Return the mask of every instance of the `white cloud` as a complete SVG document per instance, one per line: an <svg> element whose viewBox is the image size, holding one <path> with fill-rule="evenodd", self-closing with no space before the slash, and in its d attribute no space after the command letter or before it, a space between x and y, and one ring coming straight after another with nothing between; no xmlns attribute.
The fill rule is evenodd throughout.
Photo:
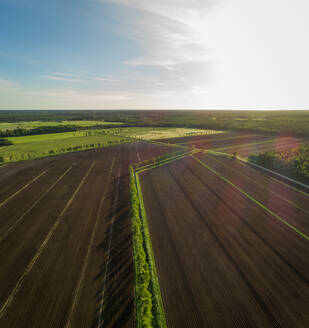
<svg viewBox="0 0 309 328"><path fill-rule="evenodd" d="M114 83L121 82L121 80L117 79L104 78L100 77L93 77L92 79L96 81L111 83Z"/></svg>
<svg viewBox="0 0 309 328"><path fill-rule="evenodd" d="M52 75L61 76L65 76L66 77L70 76L70 74L62 72L53 72Z"/></svg>
<svg viewBox="0 0 309 328"><path fill-rule="evenodd" d="M44 75L42 76L46 79L59 81L68 82L78 83L79 82L83 82L83 80L79 79L72 78L66 77L62 75L58 76L54 75Z"/></svg>
<svg viewBox="0 0 309 328"><path fill-rule="evenodd" d="M186 0L157 0L152 2L143 0L101 0L101 2L111 2L127 9L124 19L125 25L122 31L126 36L137 41L140 47L142 54L136 58L128 59L125 63L132 66L171 66L191 62L207 62L207 44L205 41L205 36L208 31L203 30L204 22L211 10L213 3L212 1Z"/></svg>

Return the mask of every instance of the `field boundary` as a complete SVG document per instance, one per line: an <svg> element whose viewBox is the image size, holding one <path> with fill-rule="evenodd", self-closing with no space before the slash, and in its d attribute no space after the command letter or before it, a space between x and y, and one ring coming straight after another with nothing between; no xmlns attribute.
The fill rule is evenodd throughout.
<svg viewBox="0 0 309 328"><path fill-rule="evenodd" d="M185 158L201 151L199 150L188 151L180 153L170 153L171 157L162 159L149 164L139 167L134 170L132 165L130 168L130 186L131 194L133 246L135 270L135 315L137 328L146 326L150 322L151 327L162 328L167 328L165 314L156 267L148 225L146 212L142 195L142 191L139 178L140 173L165 165L171 162ZM142 270L144 276L150 274L150 280L142 277L144 286L140 287L141 282L139 276ZM145 303L142 307L142 317L140 317L140 311L139 298L143 298ZM151 298L147 302L148 293L150 293ZM180 147L187 149L189 147ZM147 291L142 289L146 287ZM142 257L139 253L143 253Z"/></svg>
<svg viewBox="0 0 309 328"><path fill-rule="evenodd" d="M227 179L211 168L205 163L201 161L197 158L194 156L191 157L196 160L198 162L203 166L209 170L227 183L234 187L237 190L256 204L282 223L289 227L292 230L308 241L309 241L309 236L308 236L297 228L292 225L275 213L268 208L263 204L237 186Z"/></svg>
<svg viewBox="0 0 309 328"><path fill-rule="evenodd" d="M132 222L133 244L135 275L135 309L136 327L146 327L167 328L163 304L155 262L147 221L142 195L138 174L140 173L134 171L132 165L130 168L130 179L132 210Z"/></svg>

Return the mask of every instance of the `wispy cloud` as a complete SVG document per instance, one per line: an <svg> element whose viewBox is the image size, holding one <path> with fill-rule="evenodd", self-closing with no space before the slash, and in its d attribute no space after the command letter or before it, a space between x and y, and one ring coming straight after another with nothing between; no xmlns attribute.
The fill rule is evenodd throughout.
<svg viewBox="0 0 309 328"><path fill-rule="evenodd" d="M191 62L203 62L207 61L207 43L206 41L207 31L204 23L215 1L185 0L159 0L150 2L143 0L99 0L102 2L111 2L127 9L126 22L126 26L123 31L129 37L135 39L138 43L143 54L135 58L130 59L125 62L127 65L138 66L159 66L163 65L168 66Z"/></svg>
<svg viewBox="0 0 309 328"><path fill-rule="evenodd" d="M104 78L100 77L93 77L92 79L96 81L104 82L109 83L117 83L122 81L118 79L116 79Z"/></svg>
<svg viewBox="0 0 309 328"><path fill-rule="evenodd" d="M117 32L130 39L138 45L139 54L124 61L125 70L112 78L124 80L121 84L116 86L121 90L126 90L138 95L139 99L150 98L152 102L167 108L170 103L177 103L181 97L183 104L191 102L196 103L192 99L199 98L199 102L206 97L209 83L213 79L212 64L209 54L207 38L208 31L206 22L209 15L213 13L214 6L224 0L158 0L150 2L143 0L96 0L102 3L110 3L117 7L117 12L122 23L118 25ZM162 105L163 98L166 103Z"/></svg>
<svg viewBox="0 0 309 328"><path fill-rule="evenodd" d="M62 72L53 72L52 75L60 76L64 76L67 77L72 76L70 74Z"/></svg>
<svg viewBox="0 0 309 328"><path fill-rule="evenodd" d="M69 82L78 83L95 81L93 82L104 82L104 84L112 84L121 82L123 80L117 79L98 76L93 76L86 74L81 74L79 75L75 74L71 74L63 72L54 72L50 74L42 75L42 78L56 81Z"/></svg>
<svg viewBox="0 0 309 328"><path fill-rule="evenodd" d="M43 75L44 78L47 79L51 80L67 82L71 82L76 83L83 82L83 80L69 77L65 77L68 75L63 75L63 72L62 74L54 75Z"/></svg>

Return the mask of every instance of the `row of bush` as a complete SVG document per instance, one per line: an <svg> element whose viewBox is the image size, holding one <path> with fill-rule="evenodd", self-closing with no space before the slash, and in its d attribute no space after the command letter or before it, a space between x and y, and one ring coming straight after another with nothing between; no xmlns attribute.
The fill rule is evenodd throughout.
<svg viewBox="0 0 309 328"><path fill-rule="evenodd" d="M9 140L4 138L0 138L0 148L2 146L6 146L13 145L13 143Z"/></svg>
<svg viewBox="0 0 309 328"><path fill-rule="evenodd" d="M300 147L292 148L288 150L279 152L268 152L255 155L250 155L248 158L249 161L264 167L270 169L294 179L307 184L309 183L309 145L305 145Z"/></svg>
<svg viewBox="0 0 309 328"><path fill-rule="evenodd" d="M142 230L142 222L140 214L140 204L133 168L131 165L130 170L130 183L131 205L131 211L133 235L134 258L135 268L135 284L136 314L137 328L145 328L152 327L153 314L152 313L152 296L150 292L150 279L151 281L150 269L147 261Z"/></svg>

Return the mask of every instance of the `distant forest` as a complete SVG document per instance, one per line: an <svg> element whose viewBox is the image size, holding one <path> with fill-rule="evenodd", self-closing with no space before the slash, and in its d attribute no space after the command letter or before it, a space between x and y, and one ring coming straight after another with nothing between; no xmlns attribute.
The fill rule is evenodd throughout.
<svg viewBox="0 0 309 328"><path fill-rule="evenodd" d="M181 127L222 130L227 130L249 132L255 132L289 134L301 136L309 136L309 111L289 110L291 111L232 111L222 110L218 111L212 110L148 110L61 110L25 110L15 111L11 110L9 111L0 111L0 122L12 122L10 123L33 121L41 121L46 122L47 127L49 121L71 121L90 120L110 122L120 122L132 126ZM48 127L48 131L59 128L59 131L52 130L52 133L57 132L64 132L63 127ZM72 129L81 129L81 127L75 126L73 127L67 126L65 131L72 131ZM31 129L33 133L49 133L41 130ZM2 137L8 136L2 131ZM29 129L28 132L21 132L29 134ZM105 125L104 128L109 127Z"/></svg>
<svg viewBox="0 0 309 328"><path fill-rule="evenodd" d="M45 125L38 127L29 129L19 128L7 130L0 130L0 137L13 137L33 135L48 134L66 132L70 132L83 130L96 129L102 129L115 128L115 125L110 125L106 124L102 125L98 124L99 125L94 125L87 127L88 126L68 125L48 126L48 120L45 127ZM117 128L123 126L121 125L117 125Z"/></svg>

